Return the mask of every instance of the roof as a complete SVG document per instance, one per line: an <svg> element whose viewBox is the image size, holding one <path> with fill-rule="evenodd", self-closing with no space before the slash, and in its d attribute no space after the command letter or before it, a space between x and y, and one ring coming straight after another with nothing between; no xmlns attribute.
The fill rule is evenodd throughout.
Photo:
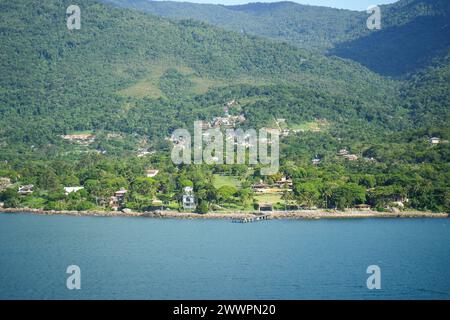
<svg viewBox="0 0 450 320"><path fill-rule="evenodd" d="M273 207L273 204L267 203L262 203L264 204L259 204L259 207L262 208L266 207L269 208Z"/></svg>
<svg viewBox="0 0 450 320"><path fill-rule="evenodd" d="M159 170L155 169L148 169L147 171L146 169L146 174L150 176L156 176L159 172Z"/></svg>
<svg viewBox="0 0 450 320"><path fill-rule="evenodd" d="M84 189L84 187L80 186L76 186L78 187L64 187L64 190L68 192L74 192L78 191L82 189Z"/></svg>

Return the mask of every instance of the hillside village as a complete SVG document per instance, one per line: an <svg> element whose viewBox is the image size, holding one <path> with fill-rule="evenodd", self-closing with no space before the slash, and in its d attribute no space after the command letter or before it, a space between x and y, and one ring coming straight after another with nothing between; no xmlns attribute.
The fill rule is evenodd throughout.
<svg viewBox="0 0 450 320"><path fill-rule="evenodd" d="M334 154L324 154L318 150L312 150L313 156L302 166L294 170L282 167L281 172L272 176L260 176L258 166L236 165L213 165L199 168L174 166L169 159L164 160L163 153L154 151L144 144L129 156L140 168L127 178L117 176L118 171L108 171L111 178L96 180L83 180L75 176L72 183L43 183L44 177L40 180L19 178L20 175L0 176L0 207L15 207L20 206L45 209L107 210L128 212L133 211L174 210L203 213L215 211L223 212L242 211L288 211L307 209L338 209L355 208L359 210L401 210L414 205L407 196L408 191L398 187L377 187L375 176L366 174L360 175L358 179L350 178L351 183L334 184L332 180L305 179L303 170L314 176L332 163L347 167L376 167L380 165L378 160L370 155L365 155L361 152L351 152L354 148L342 147L342 139L338 139L341 143ZM238 99L231 99L223 105L223 116L214 116L208 121L203 121L203 136L207 135L206 129L237 129L246 124L247 119L245 113L239 113L240 108ZM307 135L323 135L330 126L330 122L324 119L320 119L302 126L292 124L286 118L273 118L273 127L280 132L282 141ZM100 139L122 139L122 135L111 132L104 134L93 132L75 132L61 136L73 149L87 152L98 143ZM437 147L449 141L433 136L426 141L429 147ZM171 136L165 139L172 145L184 146L187 142ZM242 143L245 148L253 147L251 142L245 139ZM106 151L95 149L93 154L105 155ZM226 139L236 139L233 134ZM45 184L53 185L45 188Z"/></svg>

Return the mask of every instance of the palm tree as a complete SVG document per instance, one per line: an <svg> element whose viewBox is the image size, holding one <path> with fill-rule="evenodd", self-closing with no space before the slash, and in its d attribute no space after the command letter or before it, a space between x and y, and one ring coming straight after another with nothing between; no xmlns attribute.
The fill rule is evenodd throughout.
<svg viewBox="0 0 450 320"><path fill-rule="evenodd" d="M290 189L285 187L283 190L283 193L281 199L285 201L285 211L287 211L287 206L288 202L294 200L295 198L294 194Z"/></svg>

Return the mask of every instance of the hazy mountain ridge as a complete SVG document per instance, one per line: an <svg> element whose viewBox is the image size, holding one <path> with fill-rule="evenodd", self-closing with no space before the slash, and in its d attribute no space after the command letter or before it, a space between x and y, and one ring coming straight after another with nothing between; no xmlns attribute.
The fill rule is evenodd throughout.
<svg viewBox="0 0 450 320"><path fill-rule="evenodd" d="M176 19L190 18L203 21L235 31L248 33L288 42L305 49L323 52L329 50L329 54L338 56L356 61L381 74L395 77L404 76L428 65L434 57L444 55L450 44L450 2L443 0L401 0L393 4L381 6L382 30L374 31L366 29L366 21L369 15L365 12L361 12L303 5L291 2L268 3L254 3L236 6L228 6L141 0L100 0L120 6L132 8ZM418 41L421 45L417 46Z"/></svg>
<svg viewBox="0 0 450 320"><path fill-rule="evenodd" d="M443 57L449 52L450 44L450 2L441 0L402 0L394 4L381 7L382 21L382 29L375 32L366 32L356 39L338 44L328 53L356 61L376 72L384 75L397 77L401 76L405 77L426 67L432 63L433 59Z"/></svg>
<svg viewBox="0 0 450 320"><path fill-rule="evenodd" d="M152 13L173 19L186 19L190 18L202 21L231 30L268 37L276 40L287 41L303 48L322 51L331 47L335 42L352 39L355 26L359 26L358 34L365 26L365 14L355 11L334 9L325 7L307 6L291 2L267 3L254 3L243 5L230 6L203 4L184 2L136 0L99 0L106 3L111 3L117 6L125 7Z"/></svg>

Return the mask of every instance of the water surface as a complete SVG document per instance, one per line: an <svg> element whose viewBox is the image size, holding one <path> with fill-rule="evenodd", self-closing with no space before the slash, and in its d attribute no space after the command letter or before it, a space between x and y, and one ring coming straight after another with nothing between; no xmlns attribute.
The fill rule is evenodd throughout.
<svg viewBox="0 0 450 320"><path fill-rule="evenodd" d="M27 214L0 214L0 299L450 299L450 227L448 219L366 219L305 221L301 220L276 220L245 224L236 224L223 220L179 220L124 217L94 217L42 216ZM81 290L67 290L66 285L66 267L77 264L81 269ZM367 277L366 270L369 265L378 265L381 269L381 290L368 290L366 284Z"/></svg>

